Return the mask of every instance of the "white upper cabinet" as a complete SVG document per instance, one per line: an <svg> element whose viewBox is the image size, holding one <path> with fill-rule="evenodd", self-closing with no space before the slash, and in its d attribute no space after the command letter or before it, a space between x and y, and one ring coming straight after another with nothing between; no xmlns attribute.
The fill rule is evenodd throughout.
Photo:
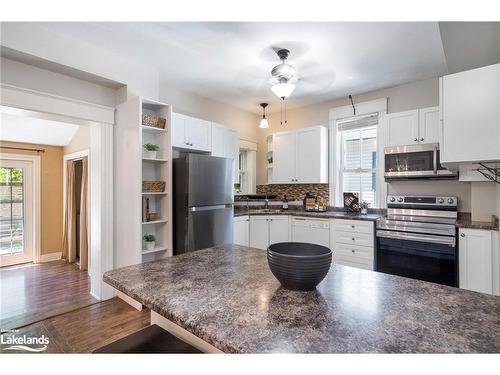
<svg viewBox="0 0 500 375"><path fill-rule="evenodd" d="M493 291L493 278L492 268L493 264L492 251L492 236L491 231L472 229L460 229L459 244L459 282L460 288L491 294Z"/></svg>
<svg viewBox="0 0 500 375"><path fill-rule="evenodd" d="M386 117L386 146L398 146L403 145L418 144L418 110L412 110L403 112L387 114Z"/></svg>
<svg viewBox="0 0 500 375"><path fill-rule="evenodd" d="M239 178L239 130L226 126L214 123L212 123L212 156L224 157L233 159L233 181L237 182Z"/></svg>
<svg viewBox="0 0 500 375"><path fill-rule="evenodd" d="M441 163L455 163L479 161L500 160L500 64L497 64L476 69L445 76L440 79L440 116L442 124Z"/></svg>
<svg viewBox="0 0 500 375"><path fill-rule="evenodd" d="M185 126L186 139L189 144L190 148L197 150L206 151L211 151L211 122L208 121L187 116Z"/></svg>
<svg viewBox="0 0 500 375"><path fill-rule="evenodd" d="M172 122L171 126L172 130L172 146L186 149L190 149L202 151L211 151L211 142L212 136L211 123L208 121L176 113L172 113Z"/></svg>
<svg viewBox="0 0 500 375"><path fill-rule="evenodd" d="M438 143L440 139L439 107L431 107L421 109L395 113L386 115L386 146L396 146L416 144L434 143Z"/></svg>
<svg viewBox="0 0 500 375"><path fill-rule="evenodd" d="M278 133L274 135L273 152L273 183L293 183L295 180L295 167L296 145L296 133L293 131L289 132Z"/></svg>
<svg viewBox="0 0 500 375"><path fill-rule="evenodd" d="M172 112L171 130L172 136L172 146L177 147L182 147L184 148L188 146L186 141L185 134L185 117L184 115Z"/></svg>
<svg viewBox="0 0 500 375"><path fill-rule="evenodd" d="M315 127L305 128L287 132L277 133L273 135L273 183L328 183L328 132L327 128L320 126Z"/></svg>
<svg viewBox="0 0 500 375"><path fill-rule="evenodd" d="M419 109L419 120L418 133L419 143L439 143L440 139L440 129L439 110L439 106Z"/></svg>

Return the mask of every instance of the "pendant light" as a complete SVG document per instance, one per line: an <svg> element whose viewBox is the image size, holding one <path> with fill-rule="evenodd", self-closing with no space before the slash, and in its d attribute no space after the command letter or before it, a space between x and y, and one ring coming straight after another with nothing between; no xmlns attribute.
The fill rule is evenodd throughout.
<svg viewBox="0 0 500 375"><path fill-rule="evenodd" d="M263 115L261 121L260 119L260 123L259 128L266 129L264 128L269 128L269 126L267 118L266 119L265 109L268 105L268 103L260 103L260 105L263 109Z"/></svg>

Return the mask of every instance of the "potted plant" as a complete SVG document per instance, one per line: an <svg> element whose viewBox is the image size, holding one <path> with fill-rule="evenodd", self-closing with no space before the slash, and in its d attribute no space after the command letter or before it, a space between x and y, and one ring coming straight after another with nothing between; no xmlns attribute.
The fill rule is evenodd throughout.
<svg viewBox="0 0 500 375"><path fill-rule="evenodd" d="M159 146L158 146L154 144L148 143L143 146L146 151L146 157L153 159L156 159L157 157L157 151L160 149Z"/></svg>
<svg viewBox="0 0 500 375"><path fill-rule="evenodd" d="M153 250L155 246L155 236L151 234L147 234L143 236L145 243L146 250Z"/></svg>
<svg viewBox="0 0 500 375"><path fill-rule="evenodd" d="M366 201L362 201L360 204L361 214L367 214L368 206L369 208L370 203Z"/></svg>

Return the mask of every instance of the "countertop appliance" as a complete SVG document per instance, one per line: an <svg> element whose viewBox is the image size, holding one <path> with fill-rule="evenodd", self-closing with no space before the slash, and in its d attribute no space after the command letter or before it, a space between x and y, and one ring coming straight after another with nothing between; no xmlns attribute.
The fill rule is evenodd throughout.
<svg viewBox="0 0 500 375"><path fill-rule="evenodd" d="M439 143L431 143L429 144L408 145L389 147L384 148L385 162L385 172L384 174L385 180L416 179L441 179L445 178L450 179L456 179L458 175L441 166L440 159Z"/></svg>
<svg viewBox="0 0 500 375"><path fill-rule="evenodd" d="M377 243L375 265L376 271L458 287L458 254L456 234L457 209L458 197L414 196L398 196L388 195L387 200L387 218L378 220L376 234Z"/></svg>
<svg viewBox="0 0 500 375"><path fill-rule="evenodd" d="M233 174L232 159L191 153L186 153L173 160L173 184L174 224L174 255L220 245L233 243Z"/></svg>

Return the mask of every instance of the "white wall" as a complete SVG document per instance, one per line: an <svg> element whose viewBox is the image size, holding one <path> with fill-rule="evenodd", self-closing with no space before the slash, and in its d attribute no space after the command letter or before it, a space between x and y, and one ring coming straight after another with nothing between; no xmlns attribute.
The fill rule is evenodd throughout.
<svg viewBox="0 0 500 375"><path fill-rule="evenodd" d="M64 147L64 155L70 154L90 148L90 126L80 126L68 145Z"/></svg>

